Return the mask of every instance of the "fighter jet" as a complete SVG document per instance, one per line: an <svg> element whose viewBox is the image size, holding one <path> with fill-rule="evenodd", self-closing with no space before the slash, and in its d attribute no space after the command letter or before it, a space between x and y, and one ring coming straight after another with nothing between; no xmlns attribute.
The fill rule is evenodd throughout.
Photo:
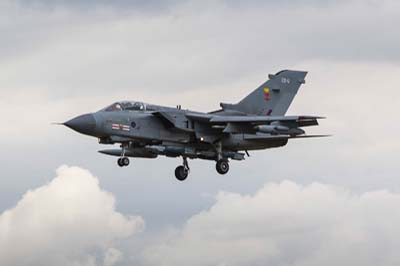
<svg viewBox="0 0 400 266"><path fill-rule="evenodd" d="M327 135L306 135L303 127L318 126L318 120L325 117L313 116L284 116L301 85L305 83L306 72L302 71L284 70L274 74L270 74L268 80L236 104L220 103L221 109L206 113L182 109L180 105L173 107L162 106L135 101L123 101L117 102L97 112L81 115L64 123L64 125L80 133L98 138L99 144L119 144L121 148L101 150L99 152L108 155L119 157L117 162L120 167L128 166L130 162L129 157L156 158L160 155L171 157L182 157L183 163L175 169L175 175L178 180L183 181L188 177L189 169L188 159L200 159L216 161L216 171L222 175L229 172L229 160L244 160L249 151L273 148L285 146L289 139L322 137Z"/></svg>

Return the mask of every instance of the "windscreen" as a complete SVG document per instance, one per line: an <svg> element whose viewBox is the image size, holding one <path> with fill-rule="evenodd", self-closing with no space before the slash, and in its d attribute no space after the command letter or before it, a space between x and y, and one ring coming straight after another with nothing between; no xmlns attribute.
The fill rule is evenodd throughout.
<svg viewBox="0 0 400 266"><path fill-rule="evenodd" d="M103 109L103 110L107 112L117 111L130 110L139 111L143 111L147 108L145 108L145 104L141 102L116 102L118 103L113 103L113 104Z"/></svg>

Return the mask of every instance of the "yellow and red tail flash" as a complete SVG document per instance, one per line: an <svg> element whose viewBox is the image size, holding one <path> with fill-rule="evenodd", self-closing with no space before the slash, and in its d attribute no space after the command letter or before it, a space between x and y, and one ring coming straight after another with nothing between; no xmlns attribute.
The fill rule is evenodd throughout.
<svg viewBox="0 0 400 266"><path fill-rule="evenodd" d="M269 101L270 99L270 89L268 88L264 88L264 97L265 101Z"/></svg>

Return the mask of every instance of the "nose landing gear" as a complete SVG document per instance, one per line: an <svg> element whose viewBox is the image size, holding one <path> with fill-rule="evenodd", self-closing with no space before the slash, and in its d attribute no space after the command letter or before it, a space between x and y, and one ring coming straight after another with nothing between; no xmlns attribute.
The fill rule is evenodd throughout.
<svg viewBox="0 0 400 266"><path fill-rule="evenodd" d="M179 166L175 169L175 174L176 178L180 181L184 181L188 176L189 172L190 169L188 164L187 159L186 157L183 157L183 165Z"/></svg>
<svg viewBox="0 0 400 266"><path fill-rule="evenodd" d="M122 149L122 153L120 158L117 161L118 166L122 167L127 166L128 166L130 162L129 158L125 156L125 146L123 145L121 145Z"/></svg>

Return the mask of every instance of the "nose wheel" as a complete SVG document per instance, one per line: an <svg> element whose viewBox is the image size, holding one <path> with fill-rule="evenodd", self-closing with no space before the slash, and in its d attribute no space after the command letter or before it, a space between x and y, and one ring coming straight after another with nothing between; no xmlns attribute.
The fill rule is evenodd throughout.
<svg viewBox="0 0 400 266"><path fill-rule="evenodd" d="M128 157L122 157L118 159L117 162L118 166L122 167L127 166L129 165L130 161Z"/></svg>
<svg viewBox="0 0 400 266"><path fill-rule="evenodd" d="M229 164L228 160L224 159L221 159L217 161L216 165L216 169L219 174L223 175L227 173L228 173L229 169Z"/></svg>
<svg viewBox="0 0 400 266"><path fill-rule="evenodd" d="M180 181L184 181L188 176L189 172L190 169L188 164L187 159L185 156L183 159L183 165L179 166L175 169L175 174L176 178Z"/></svg>

